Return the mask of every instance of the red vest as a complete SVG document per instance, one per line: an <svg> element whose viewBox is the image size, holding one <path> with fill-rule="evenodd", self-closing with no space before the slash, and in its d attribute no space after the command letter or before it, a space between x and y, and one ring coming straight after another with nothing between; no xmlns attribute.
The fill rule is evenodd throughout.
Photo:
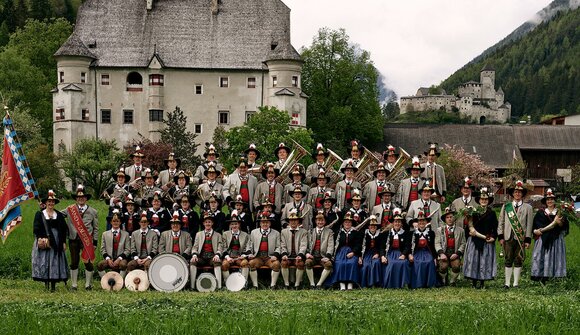
<svg viewBox="0 0 580 335"><path fill-rule="evenodd" d="M409 196L409 203L411 202L419 199L418 188L418 183L412 183L411 186L411 188Z"/></svg>
<svg viewBox="0 0 580 335"><path fill-rule="evenodd" d="M242 182L241 180L240 193L243 202L249 203L250 197L249 195L248 180L243 180Z"/></svg>
<svg viewBox="0 0 580 335"><path fill-rule="evenodd" d="M175 253L180 253L179 238L178 236L173 236L172 239L172 252Z"/></svg>

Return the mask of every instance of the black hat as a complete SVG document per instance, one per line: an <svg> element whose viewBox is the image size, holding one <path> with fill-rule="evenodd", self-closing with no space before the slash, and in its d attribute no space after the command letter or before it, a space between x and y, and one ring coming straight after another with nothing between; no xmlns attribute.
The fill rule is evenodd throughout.
<svg viewBox="0 0 580 335"><path fill-rule="evenodd" d="M352 190L352 194L350 199L348 199L347 203L352 203L353 200L360 200L362 204L366 198L362 196L362 191L358 188L356 188Z"/></svg>
<svg viewBox="0 0 580 335"><path fill-rule="evenodd" d="M61 201L56 197L56 193L52 190L48 190L48 191L47 195L43 198L42 197L41 201L44 205L47 201L48 200L54 200L55 204L57 204Z"/></svg>
<svg viewBox="0 0 580 335"><path fill-rule="evenodd" d="M321 154L324 155L325 158L329 156L329 152L328 151L324 149L323 145L320 143L318 143L316 149L312 154L313 159L316 160L316 157Z"/></svg>
<svg viewBox="0 0 580 335"><path fill-rule="evenodd" d="M170 222L172 224L176 224L183 225L183 223L180 218L179 213L178 211L174 211L172 215L172 219L171 217Z"/></svg>
<svg viewBox="0 0 580 335"><path fill-rule="evenodd" d="M466 176L459 185L459 187L460 191L463 187L466 187L472 190L473 191L475 190L475 186L471 177L467 176Z"/></svg>
<svg viewBox="0 0 580 335"><path fill-rule="evenodd" d="M238 211L234 209L230 214L230 216L228 220L225 221L230 224L236 222L238 223L242 223L243 222L242 219L240 219Z"/></svg>
<svg viewBox="0 0 580 335"><path fill-rule="evenodd" d="M186 185L189 185L190 183L190 176L185 171L181 170L179 172L174 175L173 180L175 184L177 184L180 177L181 178L185 178L186 182Z"/></svg>
<svg viewBox="0 0 580 335"><path fill-rule="evenodd" d="M303 197L307 195L306 191L302 190L300 186L298 186L293 189L288 191L288 193L291 197L292 196L296 193L301 193Z"/></svg>
<svg viewBox="0 0 580 335"><path fill-rule="evenodd" d="M254 151L256 154L256 160L258 160L259 159L261 155L260 151L256 148L256 145L252 143L252 144L249 145L249 148L244 151L245 155L248 155L249 152Z"/></svg>
<svg viewBox="0 0 580 335"><path fill-rule="evenodd" d="M412 219L410 223L414 222L418 222L419 220L424 219L428 222L432 221L431 220L431 217L426 217L424 212L423 211L419 211L416 217Z"/></svg>
<svg viewBox="0 0 580 335"><path fill-rule="evenodd" d="M80 197L86 197L87 200L91 199L91 194L87 194L85 191L85 187L81 184L79 184L76 189L76 191L72 196L75 200Z"/></svg>
<svg viewBox="0 0 580 335"><path fill-rule="evenodd" d="M272 211L274 211L276 209L276 205L270 201L268 197L265 197L256 208L261 211L261 210L265 209L263 208L268 205L272 207Z"/></svg>
<svg viewBox="0 0 580 335"><path fill-rule="evenodd" d="M349 144L349 151L356 150L360 151L360 152L364 151L364 148L358 140L354 139L355 140L351 140Z"/></svg>
<svg viewBox="0 0 580 335"><path fill-rule="evenodd" d="M541 203L545 205L548 198L552 198L555 199L556 197L555 193L554 192L551 188L548 188L545 193L543 198L541 199Z"/></svg>
<svg viewBox="0 0 580 335"><path fill-rule="evenodd" d="M383 162L379 162L376 169L373 171L373 175L376 179L378 173L381 172L381 171L386 173L386 175L389 175L390 173L390 171L386 169Z"/></svg>
<svg viewBox="0 0 580 335"><path fill-rule="evenodd" d="M399 153L396 152L396 148L394 146L390 145L388 145L387 150L386 149L383 153L383 159L385 159L386 160L389 155L393 155L397 158L399 157Z"/></svg>
<svg viewBox="0 0 580 335"><path fill-rule="evenodd" d="M155 200L163 201L163 197L162 196L161 191L155 191L148 199L148 203L151 204L152 204L152 201Z"/></svg>
<svg viewBox="0 0 580 335"><path fill-rule="evenodd" d="M456 212L453 208L449 207L446 207L441 217L441 221L445 222L445 217L449 214L456 214Z"/></svg>
<svg viewBox="0 0 580 335"><path fill-rule="evenodd" d="M507 193L512 197L515 190L521 190L523 194L523 196L524 198L527 194L528 190L526 187L526 182L528 181L517 180L514 184L509 187L508 186Z"/></svg>
<svg viewBox="0 0 580 335"><path fill-rule="evenodd" d="M385 185L385 186L382 191L377 193L378 197L382 197L383 194L390 193L391 195L392 196L396 194L395 188L393 184L387 182Z"/></svg>
<svg viewBox="0 0 580 335"><path fill-rule="evenodd" d="M290 154L292 150L283 143L279 143L278 147L274 150L274 153L276 157L278 156L278 152L283 149L285 149L286 150L288 154Z"/></svg>
<svg viewBox="0 0 580 335"><path fill-rule="evenodd" d="M209 164L208 162L208 167L204 172L204 176L207 176L211 172L217 173L216 174L216 178L217 178L221 175L221 171L220 171L216 169L216 165L214 162L210 162ZM186 183L189 184L189 182Z"/></svg>
<svg viewBox="0 0 580 335"><path fill-rule="evenodd" d="M175 153L171 152L168 157L169 158L164 159L164 163L168 168L168 162L174 160L172 161L176 161L177 165L176 168L180 168L179 167L181 163L181 159L175 157Z"/></svg>
<svg viewBox="0 0 580 335"><path fill-rule="evenodd" d="M241 166L243 167L247 167L248 165L247 158L245 157L240 157L238 162L234 164L234 167L237 168Z"/></svg>
<svg viewBox="0 0 580 335"><path fill-rule="evenodd" d="M331 179L330 176L328 176L323 168L320 168L319 171L318 175L316 176L311 177L311 182L313 183L317 183L317 180L320 179L326 179L326 182L329 183Z"/></svg>
<svg viewBox="0 0 580 335"><path fill-rule="evenodd" d="M213 144L209 144L206 149L206 151L203 155L205 159L206 158L210 155L213 154L216 158L220 156L219 155L216 150L215 146Z"/></svg>
<svg viewBox="0 0 580 335"><path fill-rule="evenodd" d="M489 188L484 186L485 187L481 187L478 193L475 197L476 202L479 203L480 201L480 199L488 199L488 206L493 202L494 198L493 193L489 191Z"/></svg>
<svg viewBox="0 0 580 335"><path fill-rule="evenodd" d="M136 146L135 149L136 150L132 153L130 155L131 158L136 157L143 157L145 156L142 151L140 147L141 146Z"/></svg>
<svg viewBox="0 0 580 335"><path fill-rule="evenodd" d="M294 175L300 175L301 177L302 182L306 177L303 166L300 164L296 164L293 168L291 172L289 173L289 177L292 181Z"/></svg>
<svg viewBox="0 0 580 335"><path fill-rule="evenodd" d="M125 179L125 183L128 183L130 181L131 177L127 174L126 175L124 167L122 167L114 174L118 177L119 175L123 175Z"/></svg>
<svg viewBox="0 0 580 335"><path fill-rule="evenodd" d="M148 178L152 178L155 180L159 179L158 178L158 175L156 171L152 171L150 168L146 168L146 169L142 171L141 176L143 179Z"/></svg>
<svg viewBox="0 0 580 335"><path fill-rule="evenodd" d="M429 147L429 150L423 153L427 156L431 154L435 154L438 158L440 155L440 151L439 153L437 147L438 143L434 143L430 142L428 143Z"/></svg>
<svg viewBox="0 0 580 335"><path fill-rule="evenodd" d="M209 206L209 202L212 200L213 200L217 201L218 205L218 209L219 208L222 206L223 200L218 194L213 191L212 191L210 195L206 201L205 199L205 204Z"/></svg>
<svg viewBox="0 0 580 335"><path fill-rule="evenodd" d="M262 169L262 174L263 178L267 179L267 173L271 171L275 172L274 173L277 178L280 174L280 170L274 167L276 166L272 163L267 163Z"/></svg>
<svg viewBox="0 0 580 335"><path fill-rule="evenodd" d="M248 205L248 203L243 201L242 196L243 195L238 194L235 200L230 201L230 203L228 204L230 208L234 208L236 203L237 205L238 203L244 205L246 208Z"/></svg>
<svg viewBox="0 0 580 335"><path fill-rule="evenodd" d="M339 170L344 174L347 169L351 169L356 173L358 170L358 168L351 159L349 159L344 167L343 167Z"/></svg>
<svg viewBox="0 0 580 335"><path fill-rule="evenodd" d="M411 173L411 170L415 169L420 171L421 173L424 172L425 168L421 166L419 158L416 156L415 155L412 159L411 165L410 166L406 168L407 173Z"/></svg>

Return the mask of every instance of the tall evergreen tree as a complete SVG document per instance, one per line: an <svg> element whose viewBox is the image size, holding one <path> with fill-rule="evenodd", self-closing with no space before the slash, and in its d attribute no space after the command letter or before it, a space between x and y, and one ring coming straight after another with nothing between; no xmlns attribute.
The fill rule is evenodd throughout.
<svg viewBox="0 0 580 335"><path fill-rule="evenodd" d="M51 18L53 15L53 9L51 4L49 0L31 0L30 11L30 18L36 19L41 21L45 19Z"/></svg>

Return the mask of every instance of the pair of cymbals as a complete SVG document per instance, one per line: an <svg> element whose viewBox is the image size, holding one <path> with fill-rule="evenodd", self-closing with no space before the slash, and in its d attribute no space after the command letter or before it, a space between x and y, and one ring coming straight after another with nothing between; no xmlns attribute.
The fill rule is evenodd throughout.
<svg viewBox="0 0 580 335"><path fill-rule="evenodd" d="M149 286L149 282L148 277L146 272L142 270L133 270L127 274L124 281L122 277L118 272L111 271L105 274L101 279L101 286L104 290L111 291L120 291L124 285L129 291L144 291L148 290Z"/></svg>

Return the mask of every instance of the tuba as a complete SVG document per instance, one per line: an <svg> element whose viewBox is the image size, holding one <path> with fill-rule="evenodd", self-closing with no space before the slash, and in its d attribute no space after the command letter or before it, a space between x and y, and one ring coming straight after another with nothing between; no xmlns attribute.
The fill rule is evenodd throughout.
<svg viewBox="0 0 580 335"><path fill-rule="evenodd" d="M329 185L329 187L334 187L330 185L336 185L340 180L341 175L336 171L340 168L334 168L337 163L343 164L342 163L344 160L337 154L333 151L329 149L326 150L328 151L329 155L325 162L323 166L327 174L332 173Z"/></svg>
<svg viewBox="0 0 580 335"><path fill-rule="evenodd" d="M367 182L368 182L374 179L373 172L373 167L377 166L381 161L376 155L365 147L364 150L364 154L358 166L358 170L355 174L354 178L360 182L363 187Z"/></svg>
<svg viewBox="0 0 580 335"><path fill-rule="evenodd" d="M290 172L294 167L301 159L310 153L300 145L296 141L292 140L293 144L293 149L286 160L283 165L280 169L280 174L277 178L276 181L284 185L291 183L292 181L289 176L288 176Z"/></svg>
<svg viewBox="0 0 580 335"><path fill-rule="evenodd" d="M400 148L400 153L399 157L395 163L395 165L393 169L386 178L386 181L393 183L396 189L398 189L399 184L401 180L408 177L405 167L407 163L412 157L402 148Z"/></svg>

